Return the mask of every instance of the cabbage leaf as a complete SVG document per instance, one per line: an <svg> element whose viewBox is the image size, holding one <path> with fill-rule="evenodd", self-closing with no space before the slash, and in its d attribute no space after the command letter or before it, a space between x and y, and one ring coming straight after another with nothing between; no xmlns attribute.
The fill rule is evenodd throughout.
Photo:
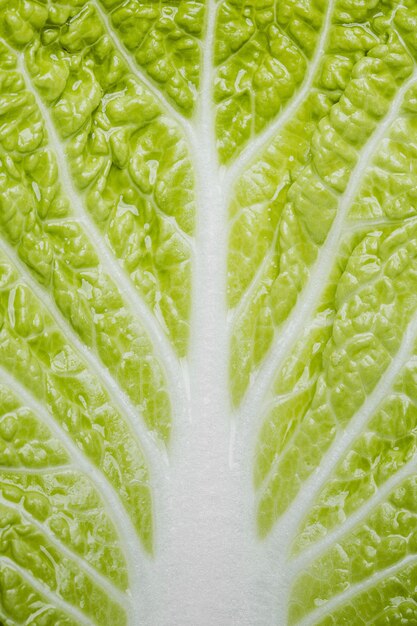
<svg viewBox="0 0 417 626"><path fill-rule="evenodd" d="M0 0L0 624L7 626L314 626L411 625L417 620L417 0Z"/></svg>

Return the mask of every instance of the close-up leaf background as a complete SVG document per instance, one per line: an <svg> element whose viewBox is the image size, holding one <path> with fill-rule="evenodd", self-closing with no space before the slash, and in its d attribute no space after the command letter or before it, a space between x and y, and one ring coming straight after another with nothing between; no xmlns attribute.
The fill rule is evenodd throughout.
<svg viewBox="0 0 417 626"><path fill-rule="evenodd" d="M0 0L0 626L414 626L417 620L417 0Z"/></svg>

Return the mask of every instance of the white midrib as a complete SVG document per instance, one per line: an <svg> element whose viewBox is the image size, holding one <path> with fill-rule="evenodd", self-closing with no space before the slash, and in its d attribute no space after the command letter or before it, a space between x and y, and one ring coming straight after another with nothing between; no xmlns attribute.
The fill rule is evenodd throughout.
<svg viewBox="0 0 417 626"><path fill-rule="evenodd" d="M137 572L132 576L136 609L129 626L235 626L266 626L287 621L285 607L280 608L275 591L276 580L269 588L267 576L260 579L263 589L258 584L256 568L260 555L253 519L252 487L245 482L246 472L232 463L229 448L233 415L229 401L228 366L229 340L227 330L226 291L227 212L227 191L237 174L277 131L276 125L262 135L222 182L216 154L212 99L212 81L215 2L209 0L207 7L207 33L204 44L200 109L194 126L186 130L195 163L198 216L194 260L193 310L189 364L189 420L174 418L172 443L170 453L169 484L162 489L166 507L158 513L156 554L149 581L141 580ZM171 381L169 387L175 393L180 378L178 361L173 359L170 347L160 343L161 333L153 328L153 318L142 304L139 313L148 323L150 334L160 351L161 362L170 364ZM310 88L315 71L311 71L299 94L280 119L280 125L289 119ZM66 161L61 142L54 134L48 111L38 102L63 165ZM318 65L330 22L331 1L313 64ZM65 187L76 206L80 206L80 198L74 191L69 175L64 173L66 177ZM132 287L122 270L119 275L129 297L133 298ZM145 618L141 614L141 604L144 594L150 603ZM111 258L109 275L115 275L118 271ZM185 398L174 395L174 403L177 407ZM287 572L275 572L281 582ZM122 538L126 543L126 530L121 529ZM96 230L94 226L90 229L93 241ZM107 29L111 29L108 18L104 18ZM289 333L293 339L295 334L291 326ZM90 218L81 212L84 222ZM261 397L257 394L255 410ZM160 489L155 480L154 490Z"/></svg>
<svg viewBox="0 0 417 626"><path fill-rule="evenodd" d="M202 80L199 108L194 124L186 130L196 170L197 224L193 263L193 303L191 337L189 356L189 421L174 421L169 470L170 481L164 493L165 511L157 518L157 539L154 578L146 595L155 601L145 626L214 626L266 626L286 621L286 606L270 592L269 575L265 576L263 550L256 536L252 486L246 483L248 473L232 461L230 455L234 414L230 406L228 365L229 343L226 303L226 266L228 227L227 213L230 188L238 173L277 131L276 123L262 134L227 175L218 166L212 97L214 34L216 7L214 0L209 0L206 6L207 13L201 72ZM280 117L279 127L288 120L304 98L312 84L328 32L333 5L330 1L316 52L303 85L293 102ZM99 10L107 29L114 35L109 19ZM125 55L129 68L135 72L129 55ZM286 572L279 572L278 577L282 580Z"/></svg>
<svg viewBox="0 0 417 626"><path fill-rule="evenodd" d="M172 442L170 446L170 468L166 468L164 480L153 473L153 490L159 504L155 510L156 538L154 566L143 562L141 552L134 546L129 524L116 524L130 565L131 593L135 602L129 618L129 626L168 626L177 623L179 612L182 626L194 626L201 623L202 611L210 625L237 623L241 626L265 626L277 613L264 601L262 608L253 602L252 594L255 587L253 565L258 563L257 555L252 554L255 529L250 526L251 506L241 501L253 492L241 484L238 469L229 465L229 448L232 414L229 403L228 380L228 343L226 302L227 202L221 188L221 175L217 160L212 103L212 59L215 7L214 2L209 5L207 35L204 46L203 82L200 108L190 142L195 164L198 219L195 247L193 251L194 270L193 317L189 363L189 421L184 420L184 415L174 415ZM181 369L157 329L150 314L132 290L129 280L106 247L104 240L84 208L82 198L75 189L67 168L64 148L53 124L50 113L35 91L31 89L45 124L51 146L57 155L63 189L91 240L100 242L99 257L109 274L116 277L123 294L134 307L156 345L162 363L169 366L169 387L175 408L184 404L180 388ZM110 378L89 350L85 351L73 336L76 345L103 379ZM30 86L31 80L20 56L20 70ZM97 476L97 482L102 488L107 499L110 492L102 478ZM79 466L88 475L96 476L96 469ZM52 308L59 322L61 317L51 301ZM124 400L116 384L117 400ZM119 511L121 507L115 501L112 508ZM146 569L145 576L141 575L140 568ZM169 472L169 484L165 479Z"/></svg>
<svg viewBox="0 0 417 626"><path fill-rule="evenodd" d="M174 415L172 444L170 452L170 481L167 486L154 479L154 490L159 491L158 500L165 500L165 510L158 508L156 519L156 557L149 584L131 571L136 609L131 615L131 626L147 623L151 626L166 626L177 623L180 613L181 626L212 625L264 626L285 618L266 584L263 598L260 583L266 579L256 571L260 555L253 515L253 494L251 485L246 484L246 472L231 461L229 449L234 416L229 403L228 366L229 344L226 303L227 207L231 181L259 149L269 141L278 128L275 123L257 139L225 179L218 165L214 126L212 96L214 33L216 6L214 0L209 1L207 9L207 31L204 43L200 107L194 126L182 120L118 43L109 18L94 0L94 4L107 30L132 73L142 80L184 130L195 158L198 219L194 256L193 316L189 362L189 422L184 421L183 415ZM176 408L182 404L179 364L146 307L137 295L83 206L83 199L74 186L67 168L65 150L52 122L50 112L32 89L48 132L50 143L57 156L63 188L91 240L100 242L99 257L109 275L114 276L129 304L143 321L163 363L168 367L169 388ZM301 90L280 118L280 126L289 119L310 88L327 34L333 2L331 0L318 46ZM156 600L147 620L140 608L144 597ZM29 85L31 80L20 56L20 69ZM89 363L103 376L103 369L89 359Z"/></svg>
<svg viewBox="0 0 417 626"><path fill-rule="evenodd" d="M218 164L212 98L214 33L216 9L214 0L207 3L206 35L204 41L199 107L194 124L193 157L196 175L197 221L193 262L193 303L189 358L189 423L174 425L172 448L170 452L170 482L167 495L168 503L164 519L159 519L159 537L156 553L154 589L155 605L148 626L232 626L266 626L276 619L276 612L266 600L262 605L253 597L256 586L256 570L259 560L254 523L252 528L251 490L241 483L242 471L230 463L229 457L232 423L232 412L229 399L228 366L229 340L227 325L226 293L227 229L227 200L221 186L221 169Z"/></svg>

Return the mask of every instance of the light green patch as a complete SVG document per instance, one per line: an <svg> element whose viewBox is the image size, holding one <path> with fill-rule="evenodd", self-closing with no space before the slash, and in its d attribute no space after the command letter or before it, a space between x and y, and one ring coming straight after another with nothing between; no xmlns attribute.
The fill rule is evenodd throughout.
<svg viewBox="0 0 417 626"><path fill-rule="evenodd" d="M271 122L286 106L302 84L308 70L308 65L317 45L325 17L325 3L312 0L301 3L291 0L280 2L273 0L256 0L252 1L233 0L221 2L217 14L216 37L214 59L216 69L214 97L216 105L216 131L218 150L221 161L226 163L238 155L242 148Z"/></svg>
<svg viewBox="0 0 417 626"><path fill-rule="evenodd" d="M0 110L0 118L3 122L3 137L0 129L0 147L3 151L3 157L0 161L0 178L1 204L0 223L4 238L16 251L17 255L38 282L47 289L58 308L85 345L92 349L114 376L131 400L144 415L147 425L168 441L170 429L170 404L165 386L164 374L142 325L124 301L112 278L104 272L99 259L98 246L94 248L80 222L76 219L60 186L56 158L48 146L44 125L32 95L25 87L20 74L12 69L3 71L3 80L7 91L3 90L3 106ZM27 138L28 144L21 145L22 137ZM162 250L158 247L157 253L162 256Z"/></svg>
<svg viewBox="0 0 417 626"><path fill-rule="evenodd" d="M29 409L21 404L7 386L0 384L0 466L4 468L24 468L37 469L52 468L67 464L69 460L68 454L60 440L52 434L45 424Z"/></svg>
<svg viewBox="0 0 417 626"><path fill-rule="evenodd" d="M172 608L160 588L179 598L178 589L205 589L208 598L218 581L206 578L205 556L190 573L182 542L177 563L167 562L178 546L166 546L164 526L183 531L198 507L196 546L206 555L204 515L220 537L228 537L232 503L243 502L236 538L257 527L240 552L256 555L257 572L266 564L265 587L248 596L273 598L270 620L284 624L359 625L417 624L416 456L417 452L416 356L417 344L417 5L416 0L221 0L217 3L197 0L0 0L0 374L0 532L0 623L9 626L76 626L82 622L116 626L149 619L149 599L160 622ZM223 581L230 598L250 577L237 566L238 580ZM234 441L225 442L221 419L233 421ZM221 490L225 511L209 516ZM211 496L195 482L203 470ZM234 605L238 622L252 607ZM237 483L254 493L235 494ZM165 583L175 564L179 575Z"/></svg>
<svg viewBox="0 0 417 626"><path fill-rule="evenodd" d="M316 607L339 595L342 607L316 623L323 625L347 624L346 618L350 615L354 624L374 623L379 624L413 623L417 613L416 577L417 573L416 494L417 483L414 475L391 493L389 498L377 507L372 514L361 521L361 525L344 537L306 568L296 581L290 606L289 624L295 624ZM360 584L374 575L378 575L379 580L366 591L360 589ZM343 594L349 592L353 585L358 585L357 592L343 602Z"/></svg>
<svg viewBox="0 0 417 626"><path fill-rule="evenodd" d="M29 623L35 619L38 626L78 626L79 623L59 609L53 607L47 599L36 591L33 588L22 576L11 567L0 564L0 617L6 626L14 626L17 624Z"/></svg>
<svg viewBox="0 0 417 626"><path fill-rule="evenodd" d="M345 270L338 283L335 296L335 313L330 336L321 355L322 363L317 379L315 391L303 415L298 412L298 424L290 441L281 453L263 490L259 506L259 524L262 535L267 533L275 521L288 507L296 495L302 483L319 465L324 453L335 438L350 421L363 404L398 351L401 339L412 316L417 308L416 290L417 234L415 222L401 228L387 228L386 232L368 234L353 250ZM393 279L390 269L398 256L406 258L402 272ZM284 423L289 419L279 409L274 418L276 424L281 416ZM311 385L315 377L310 374Z"/></svg>
<svg viewBox="0 0 417 626"><path fill-rule="evenodd" d="M141 2L137 0L101 0L101 3L108 13L111 23L122 43L129 52L130 56L157 86L174 104L186 117L192 114L195 108L200 80L201 38L204 28L204 3L196 0L175 0L170 2L156 3L151 1Z"/></svg>
<svg viewBox="0 0 417 626"><path fill-rule="evenodd" d="M373 33L366 26L334 25L330 32L324 56L325 64L320 67L314 80L314 92L308 94L293 118L281 128L269 147L242 175L235 187L235 196L230 205L232 224L228 265L228 288L229 306L235 310L232 344L231 379L234 402L239 404L256 369L270 348L273 336L281 332L309 278L312 266L328 234L349 186L351 172L367 142L386 114L399 87L411 73L413 62L407 49L389 23L376 12ZM267 318L269 340L263 342L255 357L252 338ZM369 217L362 208L360 220ZM245 303L246 294L254 295ZM382 45L388 38L390 46ZM265 259L271 259L265 268ZM235 366L240 361L244 367Z"/></svg>
<svg viewBox="0 0 417 626"><path fill-rule="evenodd" d="M97 585L91 577L83 573L75 562L64 556L31 524L26 522L15 508L0 504L0 560L7 559L4 563L11 562L24 570L38 582L55 593L70 605L76 607L88 617L100 623L106 623L106 619L115 626L125 626L127 622L126 615L123 607L108 597L107 593ZM26 600L24 588L28 592L31 584L17 590L16 583L13 578L2 591L2 595L6 595L11 592L16 594L14 600L20 603ZM14 611L20 611L17 606Z"/></svg>
<svg viewBox="0 0 417 626"><path fill-rule="evenodd" d="M2 256L0 260L0 318L1 322L0 339L0 362L6 370L32 393L39 402L44 403L56 421L74 440L80 449L103 473L113 485L124 503L146 547L150 550L152 545L152 520L147 468L139 445L131 430L111 403L108 393L95 374L88 369L83 360L30 289L19 281L18 275L6 257Z"/></svg>

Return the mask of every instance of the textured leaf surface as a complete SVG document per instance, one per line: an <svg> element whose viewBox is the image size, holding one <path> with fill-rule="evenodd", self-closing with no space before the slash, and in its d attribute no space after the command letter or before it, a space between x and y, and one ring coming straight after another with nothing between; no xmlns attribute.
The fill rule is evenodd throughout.
<svg viewBox="0 0 417 626"><path fill-rule="evenodd" d="M141 1L137 0L0 0L0 623L9 626L212 626L416 624L417 618L417 3L413 0L206 0Z"/></svg>

